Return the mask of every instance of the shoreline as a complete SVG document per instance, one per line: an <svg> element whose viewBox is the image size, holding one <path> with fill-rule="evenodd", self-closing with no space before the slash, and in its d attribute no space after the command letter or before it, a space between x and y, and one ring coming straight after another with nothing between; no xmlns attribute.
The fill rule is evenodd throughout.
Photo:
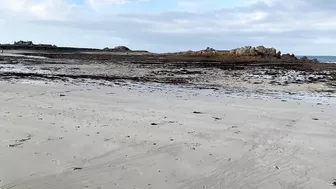
<svg viewBox="0 0 336 189"><path fill-rule="evenodd" d="M223 63L207 61L199 61L191 60L186 62L173 59L161 59L158 57L149 57L145 55L138 56L128 55L113 55L108 60L88 59L64 59L22 55L13 56L0 56L0 80L11 80L24 79L50 81L78 82L88 80L92 82L104 83L130 81L144 83L148 82L161 83L180 85L193 85L200 88L224 88L233 89L238 88L256 90L275 90L293 92L328 92L332 93L336 91L336 65L304 63L278 63L276 64L267 62L251 63L238 62L234 63ZM94 57L101 56L105 57L105 55L94 55Z"/></svg>

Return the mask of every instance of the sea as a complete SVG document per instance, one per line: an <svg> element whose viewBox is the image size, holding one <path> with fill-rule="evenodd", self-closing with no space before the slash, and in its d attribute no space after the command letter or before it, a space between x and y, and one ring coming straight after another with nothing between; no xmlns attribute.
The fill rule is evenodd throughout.
<svg viewBox="0 0 336 189"><path fill-rule="evenodd" d="M336 65L336 56L306 56L310 59L312 59L316 58L319 62L324 63L335 63ZM299 58L304 57L302 56L296 56Z"/></svg>

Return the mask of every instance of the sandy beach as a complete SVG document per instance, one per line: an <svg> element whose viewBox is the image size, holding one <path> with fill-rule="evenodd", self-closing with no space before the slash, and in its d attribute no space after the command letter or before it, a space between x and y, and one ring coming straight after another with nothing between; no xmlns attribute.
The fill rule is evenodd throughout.
<svg viewBox="0 0 336 189"><path fill-rule="evenodd" d="M99 189L111 188L120 189L132 188L143 189L157 188L164 189L183 189L258 188L262 189L305 188L317 189L334 188L332 184L336 176L336 133L334 113L336 109L334 98L292 97L280 97L265 95L227 94L225 90L195 89L164 85L136 85L122 86L76 85L64 83L24 82L12 82L0 81L0 141L0 189L7 189L70 189L90 188Z"/></svg>

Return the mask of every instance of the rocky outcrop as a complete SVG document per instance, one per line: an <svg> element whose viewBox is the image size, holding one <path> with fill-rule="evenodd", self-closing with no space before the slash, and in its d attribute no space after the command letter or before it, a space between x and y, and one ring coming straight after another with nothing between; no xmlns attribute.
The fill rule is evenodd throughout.
<svg viewBox="0 0 336 189"><path fill-rule="evenodd" d="M297 60L296 56L294 54L290 54L289 53L281 55L281 59L289 61L293 61Z"/></svg>
<svg viewBox="0 0 336 189"><path fill-rule="evenodd" d="M226 60L224 59L233 60L256 61L258 60L274 62L281 62L292 63L296 62L307 63L319 63L319 61L315 59L311 60L306 57L298 58L293 54L282 54L281 51L278 51L274 48L267 48L263 46L251 47L253 46L246 46L244 47L238 48L230 50L217 50L213 48L209 47L203 50L195 51L190 51L175 53L175 55L181 55L191 57L199 57L212 58L220 60Z"/></svg>
<svg viewBox="0 0 336 189"><path fill-rule="evenodd" d="M202 51L209 52L215 52L216 50L214 48L208 47L204 50Z"/></svg>
<svg viewBox="0 0 336 189"><path fill-rule="evenodd" d="M130 51L132 50L125 46L118 46L114 48L115 50L120 51Z"/></svg>
<svg viewBox="0 0 336 189"><path fill-rule="evenodd" d="M272 57L276 57L280 58L281 53L279 50L279 52L274 48L267 48L263 46L251 47L253 46L246 46L244 47L239 48L235 49L232 49L230 52L231 55L244 56L255 56Z"/></svg>
<svg viewBox="0 0 336 189"><path fill-rule="evenodd" d="M305 62L316 63L320 63L316 58L312 59L308 59L308 57L307 56L303 56L303 57L299 59L300 61Z"/></svg>
<svg viewBox="0 0 336 189"><path fill-rule="evenodd" d="M196 51L192 51L190 50L185 52L181 52L178 54L182 55L181 54L185 56L192 56L209 57L218 56L221 54L218 51L213 48L209 47L205 48L207 49Z"/></svg>
<svg viewBox="0 0 336 189"><path fill-rule="evenodd" d="M113 48L112 49L107 47L103 49L103 51L107 51L118 52L128 52L132 50L125 46L117 46Z"/></svg>
<svg viewBox="0 0 336 189"><path fill-rule="evenodd" d="M299 59L293 54L288 54L290 53L285 54L281 54L281 51L278 51L274 48L267 48L263 46L251 47L253 46L246 46L244 47L239 48L235 49L232 49L230 52L231 55L238 56L252 56L266 58L271 58L275 57L284 61L290 62L292 61L296 61L308 63L318 63L320 62L316 59L308 59L308 57L303 57Z"/></svg>

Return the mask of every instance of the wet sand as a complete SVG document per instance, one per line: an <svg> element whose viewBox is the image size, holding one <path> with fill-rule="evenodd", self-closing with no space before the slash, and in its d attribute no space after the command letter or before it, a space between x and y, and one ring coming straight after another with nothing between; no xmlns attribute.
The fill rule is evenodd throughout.
<svg viewBox="0 0 336 189"><path fill-rule="evenodd" d="M336 177L336 143L335 98L302 96L295 98L289 95L281 98L270 95L250 95L246 93L229 94L223 89L218 90L185 88L177 86L142 84L121 86L117 85L108 86L73 84L67 82L59 83L40 81L12 81L0 81L0 130L0 188L25 189L70 189L92 188L96 189L113 188L117 189L136 188L184 189L257 188L264 189L275 188L309 188L314 189L335 188L331 185Z"/></svg>

